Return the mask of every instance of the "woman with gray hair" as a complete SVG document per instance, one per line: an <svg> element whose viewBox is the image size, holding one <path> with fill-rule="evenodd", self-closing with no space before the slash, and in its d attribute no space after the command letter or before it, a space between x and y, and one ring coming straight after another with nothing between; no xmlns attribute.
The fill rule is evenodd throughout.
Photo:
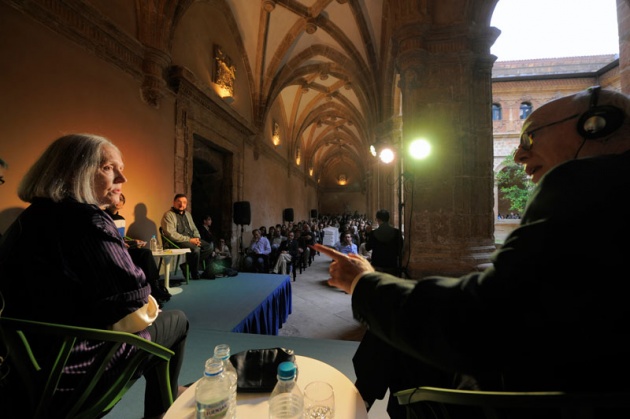
<svg viewBox="0 0 630 419"><path fill-rule="evenodd" d="M60 137L50 145L25 175L18 189L18 197L31 204L9 228L0 243L0 290L5 299L4 316L86 327L130 332L175 351L170 364L172 395L177 396L177 381L182 362L189 321L181 310L159 312L143 271L134 264L112 219L103 209L118 202L126 179L123 173L124 167L120 150L106 138L89 134L74 134ZM76 377L84 373L93 356L93 346L83 341L73 349L70 363L74 374L65 374L58 386L69 393L76 387ZM166 410L160 396L156 372L151 367L143 372L147 382L145 396L145 417L160 416ZM127 357L137 349L123 344L103 380L115 380ZM48 240L46 247L34 246L43 236ZM46 351L43 345L35 350Z"/></svg>

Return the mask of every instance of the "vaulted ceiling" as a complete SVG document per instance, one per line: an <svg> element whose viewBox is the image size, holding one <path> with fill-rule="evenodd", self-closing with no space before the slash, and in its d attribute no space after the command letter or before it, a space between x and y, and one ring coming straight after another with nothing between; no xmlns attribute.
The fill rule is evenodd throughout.
<svg viewBox="0 0 630 419"><path fill-rule="evenodd" d="M321 187L333 186L338 175L343 173L348 177L349 187L359 187L369 166L369 146L374 140L373 126L379 119L380 93L376 86L382 85L379 74L382 74L380 42L384 0L262 0L260 8L255 1L227 0L241 35L244 49L251 72L250 81L254 94L256 119L262 122L274 106L281 106L284 121L279 121L283 144L287 148L292 159L300 153L301 167L307 172L312 167L316 178L321 177Z"/></svg>

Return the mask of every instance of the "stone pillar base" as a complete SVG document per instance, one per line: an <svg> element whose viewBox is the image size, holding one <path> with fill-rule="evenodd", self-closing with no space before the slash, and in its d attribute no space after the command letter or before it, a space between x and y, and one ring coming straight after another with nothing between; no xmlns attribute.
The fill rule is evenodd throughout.
<svg viewBox="0 0 630 419"><path fill-rule="evenodd" d="M489 243L486 245L474 246L446 244L442 245L433 245L430 247L425 247L419 252L414 252L407 268L407 273L411 279L420 279L432 275L449 276L458 277L476 271L483 269L490 261L490 257L496 249L494 244Z"/></svg>

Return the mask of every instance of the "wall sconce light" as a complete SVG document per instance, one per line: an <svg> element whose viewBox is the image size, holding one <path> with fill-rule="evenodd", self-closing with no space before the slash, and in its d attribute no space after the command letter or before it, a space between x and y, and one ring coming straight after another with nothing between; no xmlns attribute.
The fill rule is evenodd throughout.
<svg viewBox="0 0 630 419"><path fill-rule="evenodd" d="M220 46L214 45L215 71L214 83L217 85L218 89L217 94L226 102L231 104L234 100L234 86L236 74L236 67L231 60L222 50Z"/></svg>
<svg viewBox="0 0 630 419"><path fill-rule="evenodd" d="M347 183L347 178L345 174L340 174L338 177L338 184L341 186L345 186Z"/></svg>
<svg viewBox="0 0 630 419"><path fill-rule="evenodd" d="M313 167L310 167L309 170L309 176L311 176L312 177L314 173L314 171Z"/></svg>
<svg viewBox="0 0 630 419"><path fill-rule="evenodd" d="M229 90L221 88L219 90L219 95L226 103L231 104L233 101L234 103L234 98Z"/></svg>
<svg viewBox="0 0 630 419"><path fill-rule="evenodd" d="M301 162L301 153L299 145L296 150L296 154L295 159L297 165L299 166Z"/></svg>
<svg viewBox="0 0 630 419"><path fill-rule="evenodd" d="M273 125L272 138L272 142L275 147L277 147L280 143L279 126L277 122L274 122Z"/></svg>

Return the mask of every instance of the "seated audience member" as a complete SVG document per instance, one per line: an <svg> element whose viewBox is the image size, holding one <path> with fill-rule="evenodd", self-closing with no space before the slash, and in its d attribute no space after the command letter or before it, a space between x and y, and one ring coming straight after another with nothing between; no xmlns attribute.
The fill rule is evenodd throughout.
<svg viewBox="0 0 630 419"><path fill-rule="evenodd" d="M191 249L191 253L186 253L186 257L192 279L200 279L199 271L201 266L201 262L204 262L205 266L201 277L205 279L216 279L210 268L213 249L213 245L202 239L199 231L193 221L191 214L186 210L188 202L187 197L183 194L175 194L172 208L163 215L161 222L162 229L165 236L181 248L187 248ZM182 270L185 270L185 266L182 266Z"/></svg>
<svg viewBox="0 0 630 419"><path fill-rule="evenodd" d="M310 246L316 244L316 240L315 236L312 232L308 223L303 223L301 230L301 234L298 241L299 242L299 246L302 250L301 254L303 266L306 267L307 263L309 267L312 261L311 254L311 250Z"/></svg>
<svg viewBox="0 0 630 419"><path fill-rule="evenodd" d="M341 237L340 243L339 241L335 247L338 251L344 254L357 254L358 250L356 244L352 240L352 234L347 230Z"/></svg>
<svg viewBox="0 0 630 419"><path fill-rule="evenodd" d="M125 196L121 193L118 203L109 205L105 210L110 216L119 230L130 255L135 265L141 268L144 273L151 288L151 295L161 304L168 301L171 296L167 289L159 284L159 271L151 250L145 247L146 243L142 240L132 239L125 236L125 218L119 212L123 207L126 201Z"/></svg>
<svg viewBox="0 0 630 419"><path fill-rule="evenodd" d="M201 226L198 229L201 239L207 241L211 246L214 253L216 244L216 240L211 228L212 224L212 217L209 215L207 215L203 218Z"/></svg>
<svg viewBox="0 0 630 419"><path fill-rule="evenodd" d="M225 239L221 238L218 245L215 250L216 255L215 258L217 262L221 264L225 268L232 268L232 258L230 249L225 240Z"/></svg>
<svg viewBox="0 0 630 419"><path fill-rule="evenodd" d="M286 224L283 224L281 227L281 236L285 238L289 237L288 236L288 232L289 230Z"/></svg>
<svg viewBox="0 0 630 419"><path fill-rule="evenodd" d="M271 248L270 258L270 266L274 266L277 261L279 253L279 247L283 240L280 229L276 229L275 227L270 227L270 235L269 240Z"/></svg>
<svg viewBox="0 0 630 419"><path fill-rule="evenodd" d="M371 261L372 252L370 249L369 252L366 248L366 243L365 241L361 243L358 250L358 254L365 258L366 260Z"/></svg>
<svg viewBox="0 0 630 419"><path fill-rule="evenodd" d="M110 216L101 209L118 203L125 178L121 153L107 138L89 134L70 134L55 140L28 171L18 187L18 197L30 204L9 228L0 243L0 290L6 304L2 316L85 327L129 332L173 350L169 371L173 397L178 394L178 377L182 363L189 322L184 313L178 310L159 311L144 273L133 262L123 240ZM63 383L69 397L77 384L77 378L86 373L96 345L88 341L78 342L69 356L69 368L63 373ZM144 417L160 417L164 414L155 365L146 365L142 372L146 380ZM100 384L105 386L115 381L130 355L137 350L134 346L123 345L118 350ZM17 403L14 408L3 406L3 411L18 412L24 406L18 384L3 387L3 396L15 393L8 401ZM47 252L38 252L34 263L32 247L42 237L48 237ZM33 342L33 351L43 353L48 349L46 342ZM63 393L54 399L50 411L64 402Z"/></svg>
<svg viewBox="0 0 630 419"><path fill-rule="evenodd" d="M269 271L268 260L271 249L268 239L262 236L260 230L257 229L252 231L252 241L247 249L247 253L244 261L245 269L249 272L268 273Z"/></svg>
<svg viewBox="0 0 630 419"><path fill-rule="evenodd" d="M273 270L273 273L288 274L288 269L287 267L294 259L299 257L299 249L298 242L295 240L293 232L289 232L289 236L286 241L282 242L282 243L279 249L279 255L277 261Z"/></svg>
<svg viewBox="0 0 630 419"><path fill-rule="evenodd" d="M358 228L356 225L352 225L350 228L350 231L352 235L352 240L357 246L357 247L361 244L360 237L358 230Z"/></svg>
<svg viewBox="0 0 630 419"><path fill-rule="evenodd" d="M282 242L287 240L287 237L283 236L282 234L282 230L280 229L275 229L273 238L270 240L270 244L273 250L274 249L278 249L280 246Z"/></svg>
<svg viewBox="0 0 630 419"><path fill-rule="evenodd" d="M414 357L421 364L438 368L449 374L470 375L483 390L581 392L627 390L630 365L627 348L630 307L626 301L630 286L625 275L630 242L621 238L630 234L630 223L623 221L610 228L608 215L625 206L625 191L630 189L630 98L622 93L595 88L551 101L532 112L523 124L520 146L514 155L515 162L522 164L536 186L520 223L493 257L492 266L481 272L473 272L458 278L428 276L419 281L405 280L377 271L361 257L345 255L322 246L317 249L334 259L330 266L330 284L352 294L353 313L380 339ZM622 412L607 412L598 417L630 417L627 409ZM415 385L435 385L419 376Z"/></svg>
<svg viewBox="0 0 630 419"><path fill-rule="evenodd" d="M224 239L220 239L220 243L215 250L215 255L212 259L210 267L211 272L215 275L219 275L233 277L238 275L238 271L231 267L232 262L230 250L226 243ZM221 252L220 249L224 249Z"/></svg>

